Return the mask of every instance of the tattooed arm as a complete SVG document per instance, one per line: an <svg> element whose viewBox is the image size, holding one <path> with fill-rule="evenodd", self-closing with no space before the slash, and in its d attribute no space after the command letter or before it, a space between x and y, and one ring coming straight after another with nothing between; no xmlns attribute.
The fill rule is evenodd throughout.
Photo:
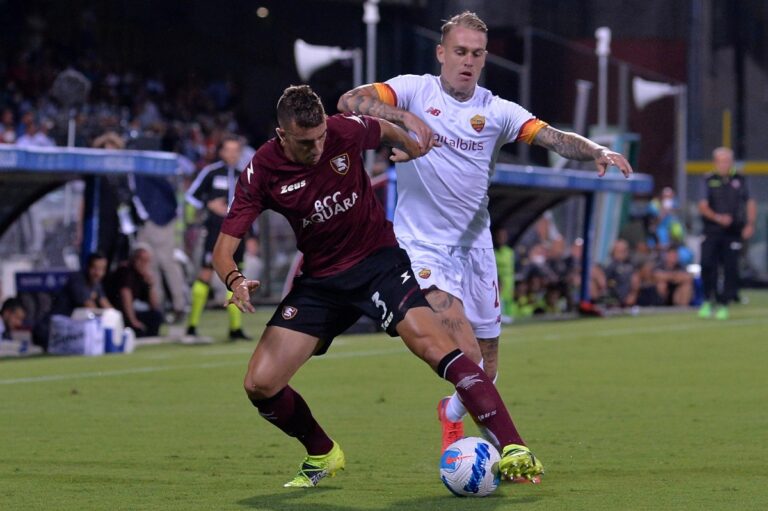
<svg viewBox="0 0 768 511"><path fill-rule="evenodd" d="M379 97L378 93L373 85L363 85L347 92L341 96L337 104L337 108L340 112L362 114L380 118L402 126L407 130L414 132L417 136L419 146L423 154L427 153L435 144L433 132L425 122L410 112L385 103Z"/></svg>
<svg viewBox="0 0 768 511"><path fill-rule="evenodd" d="M566 158L581 161L594 160L599 176L603 176L609 166L614 165L619 168L625 177L629 177L634 170L624 156L575 133L561 131L550 126L546 126L537 133L533 141L534 144L555 152Z"/></svg>

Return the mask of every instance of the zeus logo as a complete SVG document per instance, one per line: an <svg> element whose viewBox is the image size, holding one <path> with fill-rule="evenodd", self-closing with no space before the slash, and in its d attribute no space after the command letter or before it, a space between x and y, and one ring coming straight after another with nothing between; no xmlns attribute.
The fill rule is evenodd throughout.
<svg viewBox="0 0 768 511"><path fill-rule="evenodd" d="M403 279L401 284L405 284L405 282L409 280L410 276L408 272L406 270L401 276L402 280Z"/></svg>
<svg viewBox="0 0 768 511"><path fill-rule="evenodd" d="M249 164L249 165L246 170L247 179L249 184L251 183L251 178L253 174L254 170L253 169L253 165L252 160Z"/></svg>
<svg viewBox="0 0 768 511"><path fill-rule="evenodd" d="M282 185L281 189L280 194L283 194L297 190L306 186L306 180L302 180L302 181L288 185Z"/></svg>

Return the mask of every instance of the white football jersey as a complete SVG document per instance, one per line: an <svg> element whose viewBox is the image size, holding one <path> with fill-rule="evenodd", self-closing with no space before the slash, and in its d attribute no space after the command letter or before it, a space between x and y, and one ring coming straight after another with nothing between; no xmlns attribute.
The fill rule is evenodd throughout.
<svg viewBox="0 0 768 511"><path fill-rule="evenodd" d="M421 158L396 165L398 198L394 222L397 238L421 240L444 245L483 248L492 248L487 192L500 146L517 139L524 124L535 117L517 104L494 95L486 89L476 85L473 97L465 102L457 101L443 90L438 77L433 75L401 75L384 82L394 91L398 107L412 112L428 124L442 144Z"/></svg>

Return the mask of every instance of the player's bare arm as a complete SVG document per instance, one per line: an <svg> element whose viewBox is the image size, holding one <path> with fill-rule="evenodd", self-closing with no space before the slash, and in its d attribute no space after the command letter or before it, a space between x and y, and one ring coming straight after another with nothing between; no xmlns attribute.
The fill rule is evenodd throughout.
<svg viewBox="0 0 768 511"><path fill-rule="evenodd" d="M619 168L625 177L629 177L634 170L624 156L575 133L561 131L550 126L546 126L537 133L533 143L549 150L553 151L566 158L581 161L594 160L598 171L598 176L603 176L609 166L613 165Z"/></svg>
<svg viewBox="0 0 768 511"><path fill-rule="evenodd" d="M368 115L389 121L402 126L409 131L416 133L418 141L423 153L428 152L436 143L431 128L419 118L410 112L385 103L381 100L375 87L371 85L363 85L347 92L340 97L337 107L340 112L353 113Z"/></svg>
<svg viewBox="0 0 768 511"><path fill-rule="evenodd" d="M419 144L406 131L394 124L383 119L378 120L381 130L381 142L385 145L392 147L393 154L389 159L394 162L403 162L420 157L424 154Z"/></svg>
<svg viewBox="0 0 768 511"><path fill-rule="evenodd" d="M225 307L231 304L236 306L241 312L256 312L250 301L250 294L260 286L259 280L249 280L240 271L234 259L234 254L242 240L220 232L213 250L212 264L220 279L232 290L232 297L225 303Z"/></svg>

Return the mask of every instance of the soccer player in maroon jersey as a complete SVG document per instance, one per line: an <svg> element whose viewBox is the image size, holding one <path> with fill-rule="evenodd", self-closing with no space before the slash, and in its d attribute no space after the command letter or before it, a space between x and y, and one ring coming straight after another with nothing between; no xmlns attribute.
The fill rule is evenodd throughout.
<svg viewBox="0 0 768 511"><path fill-rule="evenodd" d="M303 274L295 279L292 289L271 318L251 358L244 383L246 393L260 415L303 444L308 452L296 476L285 487L311 487L346 466L343 452L315 420L306 402L289 384L292 377L311 356L325 353L334 337L343 332L363 314L378 320L390 336L400 336L409 349L442 377L452 383L473 417L496 437L503 450L499 467L504 476L533 478L543 471L542 465L523 443L493 383L442 331L413 274L407 254L398 247L392 226L372 191L370 181L362 165L361 151L375 148L382 143L393 147L393 161L404 161L423 155L419 145L404 130L385 120L365 116L335 115L327 118L320 99L307 85L287 87L277 104L278 136L260 147L238 181L235 196L214 248L213 267L233 294L230 302L244 311L254 312L249 295L260 283L242 276L232 257L248 227L263 210L271 209L285 215L295 232L298 247L304 254Z"/></svg>

